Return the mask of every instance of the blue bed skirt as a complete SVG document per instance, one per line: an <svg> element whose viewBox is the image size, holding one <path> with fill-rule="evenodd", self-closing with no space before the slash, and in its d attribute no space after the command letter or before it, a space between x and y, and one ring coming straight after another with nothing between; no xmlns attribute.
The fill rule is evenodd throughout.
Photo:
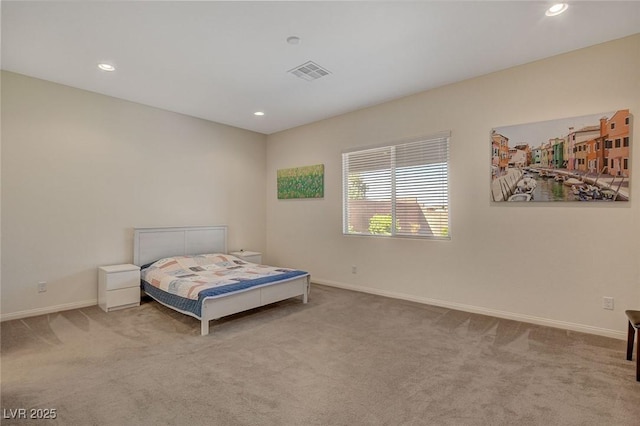
<svg viewBox="0 0 640 426"><path fill-rule="evenodd" d="M308 272L297 270L292 270L278 275L259 278L254 280L244 280L234 284L230 284L201 291L198 295L198 300L185 298L177 295L166 292L141 279L141 287L145 292L158 301L184 313L187 313L201 320L202 306L204 299L219 296L230 293L241 292L248 289L281 281L288 281L295 278L309 275Z"/></svg>

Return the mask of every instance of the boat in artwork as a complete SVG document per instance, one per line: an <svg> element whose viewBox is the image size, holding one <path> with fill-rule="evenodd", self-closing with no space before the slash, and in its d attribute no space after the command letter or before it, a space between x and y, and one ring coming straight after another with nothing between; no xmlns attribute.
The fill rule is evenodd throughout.
<svg viewBox="0 0 640 426"><path fill-rule="evenodd" d="M532 198L530 194L524 193L517 193L512 195L508 198L509 203L510 202L522 202L531 201Z"/></svg>

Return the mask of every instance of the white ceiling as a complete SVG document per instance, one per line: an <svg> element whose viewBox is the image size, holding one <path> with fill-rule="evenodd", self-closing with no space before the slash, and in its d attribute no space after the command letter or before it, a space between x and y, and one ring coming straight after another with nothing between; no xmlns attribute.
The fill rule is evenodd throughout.
<svg viewBox="0 0 640 426"><path fill-rule="evenodd" d="M2 1L2 69L267 134L268 134L509 67L637 33L640 28L640 2L594 1L572 1L566 13L552 19L543 15L550 1L503 1L289 2L117 2ZM286 72L310 59L332 72L329 76L309 83ZM118 70L109 74L97 69L98 62L111 62ZM294 34L302 39L299 45L288 45L286 39ZM262 118L252 114L259 110L266 112Z"/></svg>

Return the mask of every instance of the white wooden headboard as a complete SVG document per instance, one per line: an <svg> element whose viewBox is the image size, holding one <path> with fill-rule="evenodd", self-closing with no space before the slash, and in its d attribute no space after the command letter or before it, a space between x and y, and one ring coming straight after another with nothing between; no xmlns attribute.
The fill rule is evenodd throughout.
<svg viewBox="0 0 640 426"><path fill-rule="evenodd" d="M214 226L173 227L153 228L134 228L134 265L141 266L165 257L211 253L227 253L227 225Z"/></svg>

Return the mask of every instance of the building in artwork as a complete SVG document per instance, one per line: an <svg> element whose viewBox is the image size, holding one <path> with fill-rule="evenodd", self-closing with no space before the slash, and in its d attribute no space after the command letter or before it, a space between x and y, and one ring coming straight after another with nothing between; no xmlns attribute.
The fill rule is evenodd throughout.
<svg viewBox="0 0 640 426"><path fill-rule="evenodd" d="M614 176L622 176L630 178L631 171L629 162L630 142L630 114L628 109L616 111L611 118L606 121L606 125L600 132L607 131L603 135L606 151L606 158L607 174Z"/></svg>
<svg viewBox="0 0 640 426"><path fill-rule="evenodd" d="M575 170L585 173L588 171L587 162L587 152L590 147L590 142L594 142L594 138L589 140L586 140L575 143L574 147L575 153Z"/></svg>
<svg viewBox="0 0 640 426"><path fill-rule="evenodd" d="M565 155L564 155L566 143L564 138L554 138L549 140L550 150L551 148L550 157L550 166L556 168L561 168L565 167Z"/></svg>
<svg viewBox="0 0 640 426"><path fill-rule="evenodd" d="M521 145L509 149L509 167L522 168L528 166L530 163L530 150L528 145ZM518 149L526 146L527 149Z"/></svg>
<svg viewBox="0 0 640 426"><path fill-rule="evenodd" d="M600 174L605 172L608 167L608 150L606 141L607 129L607 117L602 117L600 120L600 135L590 142L587 155L587 159L588 163L587 167L590 173L596 173Z"/></svg>
<svg viewBox="0 0 640 426"><path fill-rule="evenodd" d="M601 165L599 168L599 161L598 152L599 148L602 144L601 141L601 137L589 140L586 144L586 153L585 157L586 163L586 171L591 174L597 173L602 169Z"/></svg>
<svg viewBox="0 0 640 426"><path fill-rule="evenodd" d="M492 177L494 178L505 174L509 164L509 155L508 138L494 131L492 133Z"/></svg>
<svg viewBox="0 0 640 426"><path fill-rule="evenodd" d="M536 147L538 148L533 148L531 152L532 156L532 159L531 164L533 165L540 166L542 161L542 147Z"/></svg>
<svg viewBox="0 0 640 426"><path fill-rule="evenodd" d="M545 143L540 146L540 166L548 168L553 166L552 162L553 160L553 148L551 143Z"/></svg>
<svg viewBox="0 0 640 426"><path fill-rule="evenodd" d="M514 147L517 151L521 151L525 157L524 165L527 166L531 165L533 161L532 151L530 146L528 145L530 144L519 144Z"/></svg>
<svg viewBox="0 0 640 426"><path fill-rule="evenodd" d="M574 170L575 160L575 155L573 150L575 143L575 136L574 127L569 127L569 133L566 138L566 142L564 146L564 167L570 170Z"/></svg>
<svg viewBox="0 0 640 426"><path fill-rule="evenodd" d="M566 168L571 171L576 170L580 170L578 159L582 161L586 161L586 156L582 156L583 152L578 150L578 146L586 150L585 143L600 136L600 126L587 126L575 131L574 128L569 128L569 133L567 137L567 149ZM586 163L584 166L583 170L586 170Z"/></svg>

